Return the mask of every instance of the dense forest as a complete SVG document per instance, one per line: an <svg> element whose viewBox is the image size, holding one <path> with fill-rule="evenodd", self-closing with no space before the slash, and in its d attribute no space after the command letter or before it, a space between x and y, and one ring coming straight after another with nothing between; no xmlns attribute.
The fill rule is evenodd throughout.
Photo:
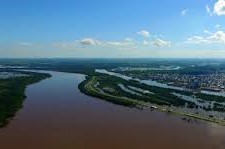
<svg viewBox="0 0 225 149"><path fill-rule="evenodd" d="M24 99L26 98L25 94L25 90L28 84L29 85L35 83L47 78L51 77L51 75L47 74L39 73L23 72L19 72L27 75L27 76L18 77L5 79L0 79L0 127L2 127L6 125L9 122L10 118L13 118L17 111L21 108L22 108Z"/></svg>

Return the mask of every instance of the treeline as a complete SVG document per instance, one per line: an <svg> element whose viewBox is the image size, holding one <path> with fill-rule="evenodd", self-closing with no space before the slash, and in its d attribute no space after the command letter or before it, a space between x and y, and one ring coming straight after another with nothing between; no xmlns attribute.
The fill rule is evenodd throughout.
<svg viewBox="0 0 225 149"><path fill-rule="evenodd" d="M150 86L134 81L127 81L123 79L116 77L103 74L95 74L96 78L96 82L100 83L99 84L98 87L105 92L114 96L119 97L125 97L139 101L149 102L152 103L160 105L164 105L171 106L171 105L175 106L179 106L183 107L183 106L187 105L191 107L195 107L195 105L193 102L185 101L176 96L172 94L175 91L173 90ZM91 79L93 77L89 76L86 80L79 85L80 90L84 93L95 97L101 98L114 103L116 102L118 105L118 101L118 100L113 99L106 97L105 96L98 93L92 92L84 87ZM132 86L143 89L143 90L147 90L154 93L155 94L143 94L143 96L135 95L137 94L132 94L121 89L118 85L118 84L122 84L127 88L129 87L127 86ZM115 92L108 92L103 89L106 88L113 88ZM123 101L119 101L119 104L126 104L124 105L130 104L133 106L131 103L120 103L124 101L124 99ZM138 91L132 90L136 92Z"/></svg>
<svg viewBox="0 0 225 149"><path fill-rule="evenodd" d="M86 87L85 86L90 80L91 82L92 77L87 77L86 80L81 83L80 83L78 87L81 92L87 95L99 98L115 104L127 106L132 107L136 107L137 105L137 103L127 100L122 100L122 99L118 97L119 98L115 97L107 96L103 94L97 93L93 91Z"/></svg>
<svg viewBox="0 0 225 149"><path fill-rule="evenodd" d="M183 107L187 106L189 108L198 108L198 107L194 102L188 101L183 100L182 98L174 95L171 93L176 93L188 96L193 96L193 95L206 101L208 101L225 102L225 97L211 95L201 94L203 93L194 94L190 92L182 91L171 89L162 88L154 86L150 86L133 80L127 81L121 78L104 74L101 74L95 73L95 81L99 83L98 88L102 90L108 94L118 97L125 97L139 101L141 101L153 103L159 105L165 105L170 106ZM86 80L79 85L80 90L85 94L100 98L114 103L119 104L131 106L135 106L131 103L123 103L127 101L121 101L117 99L116 100L105 96L100 94L101 93L92 92L89 90L84 89L84 85L90 81L93 76L88 76ZM215 111L222 111L224 110L224 106L217 106L217 105L212 109L207 107L202 107L206 110ZM125 91L118 86L118 84L123 84L128 89L143 95L141 96L137 94L132 94L126 91ZM128 87L131 86L152 92L153 94L149 94L138 91ZM112 88L113 92L106 90L103 89L106 88Z"/></svg>
<svg viewBox="0 0 225 149"><path fill-rule="evenodd" d="M24 99L26 98L25 94L25 90L27 85L35 83L40 81L41 80L51 77L51 75L49 74L44 74L27 72L23 72L23 73L28 75L29 76L18 77L6 79L0 79L0 127L2 127L8 124L9 120L15 115L18 110L22 107Z"/></svg>

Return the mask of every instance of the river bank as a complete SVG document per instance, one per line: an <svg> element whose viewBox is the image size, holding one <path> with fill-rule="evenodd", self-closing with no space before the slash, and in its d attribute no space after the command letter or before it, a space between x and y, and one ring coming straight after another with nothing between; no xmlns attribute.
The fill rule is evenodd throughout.
<svg viewBox="0 0 225 149"><path fill-rule="evenodd" d="M157 104L155 103L159 103L160 100L156 102L157 101L152 101L151 96L148 102L148 97L143 95L143 98L139 98L133 94L130 94L129 96L125 96L129 94L129 93L124 94L126 90L121 93L122 94L118 93L118 89L116 85L113 86L113 82L112 79L110 85L109 83L108 85L106 80L102 82L100 80L102 80L98 78L103 76L99 75L101 76L96 75L98 76L91 76L87 77L87 79L79 85L79 90L87 95L103 99L104 100L117 104L131 107L135 107L141 109L152 108L153 110L157 110L162 112L171 113L169 114L179 115L191 118L205 121L219 124L220 125L225 126L225 121L222 119L210 116L211 115L205 114L205 115L200 113L190 112L183 107L179 107L173 106L170 104L166 104L160 103L162 104ZM106 90L106 86L109 91L109 89L114 90L114 91L110 93ZM136 95L142 96L140 92ZM107 79L108 81L112 78L108 77ZM101 86L101 83L105 84ZM131 98L133 97L137 97L138 98ZM114 82L115 83L116 79ZM142 99L145 98L147 99Z"/></svg>

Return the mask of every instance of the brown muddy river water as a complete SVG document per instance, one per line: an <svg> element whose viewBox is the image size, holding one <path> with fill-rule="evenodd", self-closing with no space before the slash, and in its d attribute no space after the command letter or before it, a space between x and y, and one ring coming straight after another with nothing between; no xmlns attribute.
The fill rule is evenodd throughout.
<svg viewBox="0 0 225 149"><path fill-rule="evenodd" d="M24 107L18 113L16 117L12 120L8 126L0 130L0 149L225 149L225 127L198 121L192 123L188 123L180 118L182 117L168 115L164 113L147 111L142 111L112 104L95 98L89 97L79 92L77 86L85 77L84 75L55 72L50 72L54 77L29 86L26 91L27 98L24 103Z"/></svg>

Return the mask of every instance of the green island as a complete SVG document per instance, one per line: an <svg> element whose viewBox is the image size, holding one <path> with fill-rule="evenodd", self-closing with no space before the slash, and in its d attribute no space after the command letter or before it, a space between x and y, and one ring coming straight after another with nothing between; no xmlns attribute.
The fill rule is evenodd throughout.
<svg viewBox="0 0 225 149"><path fill-rule="evenodd" d="M93 75L87 76L85 81L81 82L79 86L80 91L87 95L99 98L119 105L128 106L133 108L144 109L150 108L150 109L186 117L189 117L189 119L197 119L219 124L225 126L225 122L224 118L213 116L207 113L211 111L223 112L223 110L216 108L211 109L208 107L201 107L203 112L205 113L197 112L196 113L195 109L201 108L193 102L189 101L182 100L182 98L173 94L174 93L185 95L190 95L193 93L188 92L175 90L171 89L162 88L154 86L147 85L134 80L125 80L118 77L105 74L96 73ZM218 96L208 95L204 102L218 100ZM204 97L204 94L199 93L195 96ZM225 97L220 97L220 102L224 101ZM188 120L188 118L184 118L182 119Z"/></svg>
<svg viewBox="0 0 225 149"><path fill-rule="evenodd" d="M19 109L21 109L23 105L23 101L26 99L25 90L28 85L36 83L44 79L49 78L52 76L50 74L40 73L18 71L14 71L10 70L10 73L17 73L21 74L15 77L4 78L0 78L0 127L2 127L6 126L9 122L9 120L13 118ZM9 73L9 71L6 72Z"/></svg>

